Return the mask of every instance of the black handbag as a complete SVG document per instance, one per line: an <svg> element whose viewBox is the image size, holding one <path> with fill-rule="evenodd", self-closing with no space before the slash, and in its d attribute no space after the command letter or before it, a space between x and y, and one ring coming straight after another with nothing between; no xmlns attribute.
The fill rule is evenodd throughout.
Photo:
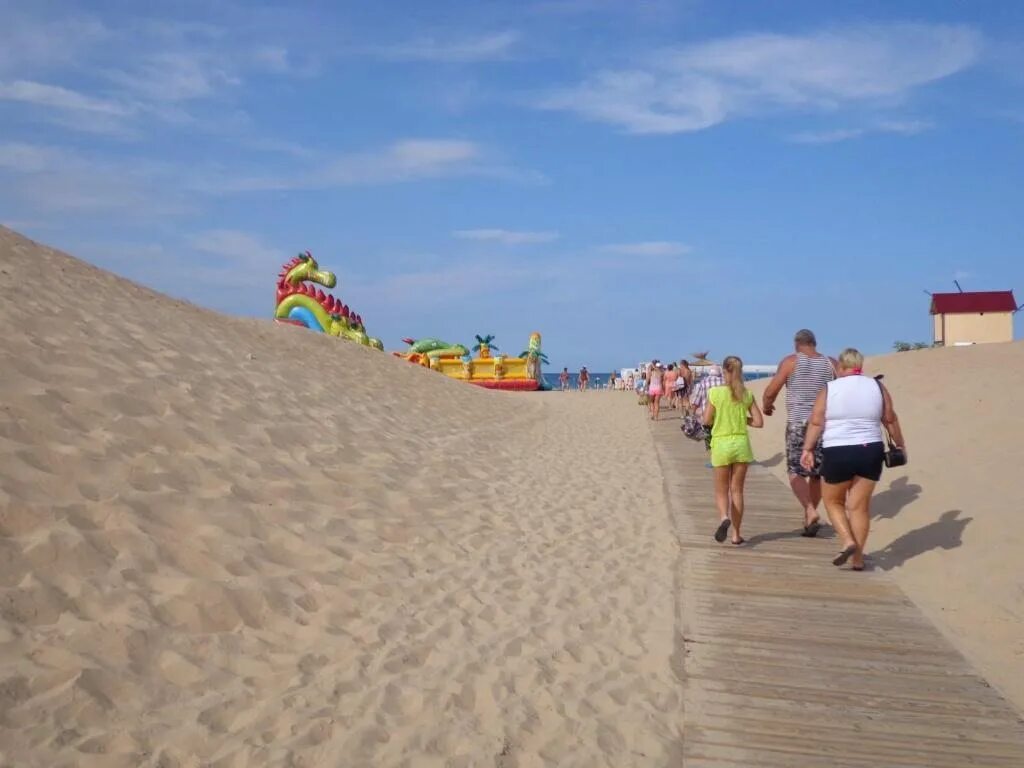
<svg viewBox="0 0 1024 768"><path fill-rule="evenodd" d="M884 453L883 458L884 463L887 468L893 468L906 465L907 461L906 452L902 447L895 445L889 432L883 420L882 425L887 449ZM881 375L875 377L876 382L883 399L883 417L884 419L885 395L881 382Z"/></svg>

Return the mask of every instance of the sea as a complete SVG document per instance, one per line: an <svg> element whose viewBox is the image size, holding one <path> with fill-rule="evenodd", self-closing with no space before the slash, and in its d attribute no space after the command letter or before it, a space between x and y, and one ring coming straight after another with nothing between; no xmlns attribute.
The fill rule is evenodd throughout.
<svg viewBox="0 0 1024 768"><path fill-rule="evenodd" d="M594 388L603 389L606 385L611 377L611 373L602 373L590 372L588 388ZM551 390L560 390L560 385L559 378L560 372L543 372L543 378ZM769 377L773 374L761 373L746 373L744 377L746 381L751 381ZM575 391L578 387L578 373L569 373L569 388Z"/></svg>

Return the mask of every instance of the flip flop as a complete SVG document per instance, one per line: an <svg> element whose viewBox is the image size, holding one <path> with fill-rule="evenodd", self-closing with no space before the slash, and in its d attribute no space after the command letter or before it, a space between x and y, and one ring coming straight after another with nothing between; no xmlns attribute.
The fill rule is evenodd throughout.
<svg viewBox="0 0 1024 768"><path fill-rule="evenodd" d="M720 523L714 534L714 538L716 542L721 543L725 541L731 521L727 518L720 522Z"/></svg>
<svg viewBox="0 0 1024 768"><path fill-rule="evenodd" d="M801 536L813 538L816 537L821 527L820 520L816 520L808 525L805 525Z"/></svg>
<svg viewBox="0 0 1024 768"><path fill-rule="evenodd" d="M860 572L865 570L865 566L851 566L850 570Z"/></svg>
<svg viewBox="0 0 1024 768"><path fill-rule="evenodd" d="M857 548L856 545L849 545L838 554L832 561L835 566L841 566L845 564L851 556L855 553Z"/></svg>
<svg viewBox="0 0 1024 768"><path fill-rule="evenodd" d="M739 540L730 541L735 546L740 546L746 543L746 540L740 536Z"/></svg>

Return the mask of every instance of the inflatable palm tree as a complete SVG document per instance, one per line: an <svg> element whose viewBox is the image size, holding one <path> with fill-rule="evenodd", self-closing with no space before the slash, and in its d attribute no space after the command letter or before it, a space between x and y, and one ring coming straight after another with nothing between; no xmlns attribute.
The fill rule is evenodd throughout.
<svg viewBox="0 0 1024 768"><path fill-rule="evenodd" d="M485 336L475 335L477 343L472 349L474 352L478 352L481 359L486 359L490 357L491 349L498 350L500 349L492 343L495 338L494 335L489 334Z"/></svg>

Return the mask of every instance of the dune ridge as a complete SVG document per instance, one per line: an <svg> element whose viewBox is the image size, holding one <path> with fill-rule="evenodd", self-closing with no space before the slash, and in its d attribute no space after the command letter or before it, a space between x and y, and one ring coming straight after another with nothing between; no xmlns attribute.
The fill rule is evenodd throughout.
<svg viewBox="0 0 1024 768"><path fill-rule="evenodd" d="M532 396L480 391L356 345L268 322L225 317L147 290L0 228L0 548L0 761L18 766L412 766L665 765L677 754L680 700L674 673L672 569L677 554L648 427L627 400Z"/></svg>

